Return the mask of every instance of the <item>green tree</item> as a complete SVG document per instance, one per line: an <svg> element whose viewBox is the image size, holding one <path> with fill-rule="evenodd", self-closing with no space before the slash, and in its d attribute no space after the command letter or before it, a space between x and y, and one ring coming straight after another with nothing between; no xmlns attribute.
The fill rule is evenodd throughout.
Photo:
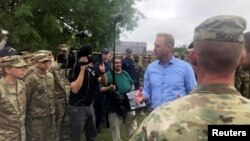
<svg viewBox="0 0 250 141"><path fill-rule="evenodd" d="M176 52L180 54L184 53L185 55L187 53L187 49L188 50L186 45L182 45L174 48L174 52Z"/></svg>
<svg viewBox="0 0 250 141"><path fill-rule="evenodd" d="M58 45L62 43L67 43L71 45L75 44L76 40L74 34L79 31L87 29L91 31L93 36L91 38L87 38L83 41L92 45L95 50L104 46L111 47L113 46L114 34L114 24L111 17L116 13L123 13L124 17L123 21L117 24L117 30L115 31L117 39L119 39L119 34L124 31L132 31L137 25L137 21L145 16L132 6L139 0L0 0L0 18L1 22L0 27L9 30L10 34L9 43L19 50L26 49L32 50L43 49L48 49L55 50Z"/></svg>

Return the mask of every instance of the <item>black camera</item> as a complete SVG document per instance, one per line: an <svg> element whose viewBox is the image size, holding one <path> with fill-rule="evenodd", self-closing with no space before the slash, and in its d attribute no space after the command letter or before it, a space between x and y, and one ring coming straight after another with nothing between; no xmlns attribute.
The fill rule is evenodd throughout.
<svg viewBox="0 0 250 141"><path fill-rule="evenodd" d="M92 47L89 45L83 45L79 48L69 48L68 50L60 51L57 56L57 62L62 64L61 67L61 68L65 69L66 68L72 68L78 66L85 65L91 62L92 62ZM82 57L88 57L88 62L81 62L78 60Z"/></svg>
<svg viewBox="0 0 250 141"><path fill-rule="evenodd" d="M91 62L92 60L92 56L91 58L92 52L92 47L89 45L84 43L84 38L93 36L92 35L92 33L88 30L85 30L75 33L75 38L76 36L79 41L76 41L80 44L76 47L67 49L68 50L60 50L56 57L58 62L58 63L62 63L61 68L71 68L82 65L85 65ZM88 62L81 62L78 60L82 57L86 57L84 56L88 57Z"/></svg>
<svg viewBox="0 0 250 141"><path fill-rule="evenodd" d="M91 61L92 63L92 55L91 57L92 53L92 47L89 45L83 45L79 50L78 49L76 54L77 56L76 60L77 58L77 65L85 65L90 63ZM88 58L88 62L81 62L78 60L82 57L87 57Z"/></svg>
<svg viewBox="0 0 250 141"><path fill-rule="evenodd" d="M69 48L68 50L61 51L57 54L57 58L56 59L58 63L61 63L61 67L62 69L71 68L79 66L88 64L89 63L98 64L102 63L102 56L101 54L96 52L92 53L92 47L89 45L83 45L82 47L77 49L73 48ZM86 57L88 58L88 62L81 62L78 60L82 57Z"/></svg>

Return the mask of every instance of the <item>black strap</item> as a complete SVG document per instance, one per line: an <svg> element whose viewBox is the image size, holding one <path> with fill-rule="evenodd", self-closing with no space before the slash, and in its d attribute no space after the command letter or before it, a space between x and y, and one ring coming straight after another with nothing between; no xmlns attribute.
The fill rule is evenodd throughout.
<svg viewBox="0 0 250 141"><path fill-rule="evenodd" d="M128 75L123 69L122 71L122 75L123 73L129 82L129 75L128 77L129 73ZM113 76L111 74L112 79L115 80L114 82L113 80L113 84L116 86L117 92L119 89L115 79L113 79Z"/></svg>

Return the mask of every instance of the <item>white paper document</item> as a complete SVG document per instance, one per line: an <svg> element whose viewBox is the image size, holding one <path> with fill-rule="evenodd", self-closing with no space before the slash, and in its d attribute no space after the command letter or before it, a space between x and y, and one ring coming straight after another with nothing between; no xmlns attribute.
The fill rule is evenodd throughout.
<svg viewBox="0 0 250 141"><path fill-rule="evenodd" d="M131 111L132 110L138 109L146 106L145 102L143 102L139 105L137 105L135 99L135 95L137 91L137 90L133 91L132 91L128 93L127 94L129 101Z"/></svg>

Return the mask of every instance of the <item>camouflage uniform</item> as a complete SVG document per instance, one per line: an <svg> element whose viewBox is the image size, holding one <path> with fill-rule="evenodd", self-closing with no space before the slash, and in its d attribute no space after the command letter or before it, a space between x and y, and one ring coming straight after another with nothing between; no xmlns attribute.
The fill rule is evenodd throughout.
<svg viewBox="0 0 250 141"><path fill-rule="evenodd" d="M243 96L249 99L250 99L250 75L249 71L243 70L240 66L236 71L235 82L235 86L236 88L242 95Z"/></svg>
<svg viewBox="0 0 250 141"><path fill-rule="evenodd" d="M55 90L55 109L56 119L57 133L59 137L59 140L69 140L70 137L69 132L69 115L68 117L67 95L69 92L69 88L67 87L70 83L66 79L65 75L63 75L65 71L61 69L61 64L56 61L55 62L52 58L51 62L52 61L50 65L49 71L53 74L54 78ZM60 44L58 50L59 48L59 51L65 50L64 51L68 49L69 46L65 44ZM48 50L39 50L38 52L47 54L48 55L52 55L52 52Z"/></svg>
<svg viewBox="0 0 250 141"><path fill-rule="evenodd" d="M146 118L137 131L136 131L130 141L154 141L158 140L181 141L187 140L188 141L198 141L207 140L207 124L249 124L250 114L249 110L250 108L250 100L243 97L240 94L233 86L227 85L209 84L211 85L201 85L196 88L190 95L184 97L177 100L171 104L166 104L161 106L154 111Z"/></svg>
<svg viewBox="0 0 250 141"><path fill-rule="evenodd" d="M24 122L26 107L26 100L25 93L26 89L24 84L21 80L17 80L17 82L16 86L12 87L8 85L1 78L0 83L0 106L1 104L0 113L0 140L3 141L24 141L26 140L26 136Z"/></svg>
<svg viewBox="0 0 250 141"><path fill-rule="evenodd" d="M27 95L27 109L26 122L27 140L30 141L54 141L57 139L56 134L55 111L55 99L54 82L54 78L52 74L48 72L46 74L42 74L37 71L39 70L35 70L33 73L28 76L27 77L25 83L26 81L27 92L26 97Z"/></svg>
<svg viewBox="0 0 250 141"><path fill-rule="evenodd" d="M25 85L22 81L17 79L17 77L14 77L16 81L16 85L11 85L7 84L4 78L0 79L0 106L1 104L0 111L0 140L3 141L25 141L26 139L25 124L26 102L26 90ZM24 67L28 65L17 56L8 56L4 58L3 59L1 63L1 67Z"/></svg>
<svg viewBox="0 0 250 141"><path fill-rule="evenodd" d="M56 62L54 61L51 66L50 70L49 71L53 74L54 78L55 92L55 106L56 122L57 130L60 140L69 140L70 136L69 135L69 119L67 107L66 90L64 83L66 81L64 80L65 76L60 75L60 65Z"/></svg>

